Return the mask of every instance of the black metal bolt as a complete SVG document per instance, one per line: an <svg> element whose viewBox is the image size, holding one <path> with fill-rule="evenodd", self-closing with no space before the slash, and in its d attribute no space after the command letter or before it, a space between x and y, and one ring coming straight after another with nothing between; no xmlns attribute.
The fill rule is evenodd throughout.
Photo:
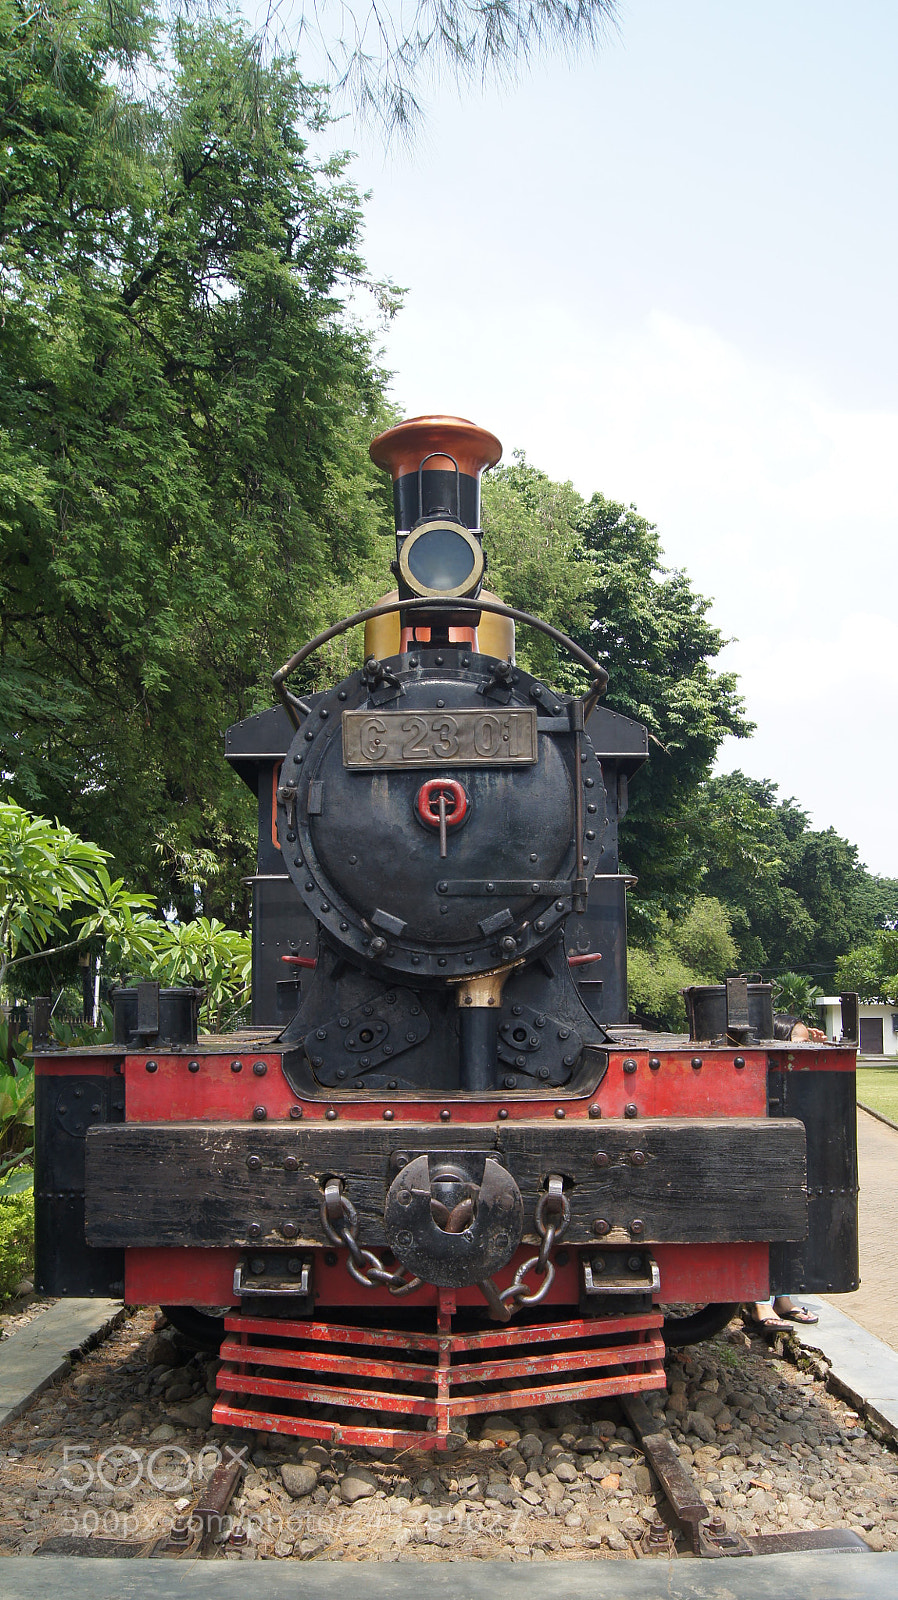
<svg viewBox="0 0 898 1600"><path fill-rule="evenodd" d="M592 1257L591 1265L592 1271L594 1275L600 1275L606 1271L606 1262L604 1257L600 1256Z"/></svg>
<svg viewBox="0 0 898 1600"><path fill-rule="evenodd" d="M258 1077L262 1077L266 1075L267 1071L267 1064L263 1061L257 1061L253 1063L253 1073Z"/></svg>
<svg viewBox="0 0 898 1600"><path fill-rule="evenodd" d="M250 1259L249 1266L251 1273L255 1275L263 1275L266 1269L266 1262L264 1257L257 1256Z"/></svg>
<svg viewBox="0 0 898 1600"><path fill-rule="evenodd" d="M446 1108L440 1110L440 1120L446 1122L451 1121L451 1112Z"/></svg>
<svg viewBox="0 0 898 1600"><path fill-rule="evenodd" d="M200 1069L200 1063L196 1060L191 1060L188 1064L188 1071L193 1074L198 1073Z"/></svg>
<svg viewBox="0 0 898 1600"><path fill-rule="evenodd" d="M599 1168L607 1168L610 1164L610 1156L606 1151L600 1150L593 1155L593 1164Z"/></svg>
<svg viewBox="0 0 898 1600"><path fill-rule="evenodd" d="M633 1237L639 1237L643 1235L645 1231L645 1224L643 1220L636 1218L630 1224L629 1231Z"/></svg>
<svg viewBox="0 0 898 1600"><path fill-rule="evenodd" d="M558 1030L558 1039L564 1041L570 1036L570 1029L566 1028L562 1028Z"/></svg>
<svg viewBox="0 0 898 1600"><path fill-rule="evenodd" d="M256 1105L253 1109L252 1115L254 1120L259 1121L263 1121L267 1119L267 1107L260 1105Z"/></svg>
<svg viewBox="0 0 898 1600"><path fill-rule="evenodd" d="M247 1228L247 1235L249 1238L256 1239L261 1237L263 1231L262 1226L258 1223L250 1223Z"/></svg>
<svg viewBox="0 0 898 1600"><path fill-rule="evenodd" d="M594 1103L589 1106L588 1114L591 1119L600 1119L602 1115L601 1107Z"/></svg>
<svg viewBox="0 0 898 1600"><path fill-rule="evenodd" d="M643 1267L643 1260L641 1256L637 1255L631 1255L628 1259L628 1267L631 1272L640 1272Z"/></svg>
<svg viewBox="0 0 898 1600"><path fill-rule="evenodd" d="M243 1064L241 1060L237 1059L238 1060L232 1060L230 1064L230 1070L234 1073L238 1073L242 1071Z"/></svg>
<svg viewBox="0 0 898 1600"><path fill-rule="evenodd" d="M555 1117L560 1120L565 1118L566 1114L565 1109L561 1107L556 1107L554 1113Z"/></svg>
<svg viewBox="0 0 898 1600"><path fill-rule="evenodd" d="M650 1070L655 1071L659 1070L661 1065L660 1057L655 1056L650 1057L648 1062Z"/></svg>
<svg viewBox="0 0 898 1600"><path fill-rule="evenodd" d="M514 1089L517 1084L517 1078L512 1075L506 1075L503 1081L505 1087L509 1089ZM519 1064L523 1066L523 1058L519 1058Z"/></svg>
<svg viewBox="0 0 898 1600"><path fill-rule="evenodd" d="M632 1165L637 1166L642 1166L646 1164L647 1160L647 1156L645 1152L641 1150L636 1150L632 1152L630 1159Z"/></svg>
<svg viewBox="0 0 898 1600"><path fill-rule="evenodd" d="M299 1160L293 1155L285 1157L283 1164L284 1170L288 1172L297 1172L299 1165Z"/></svg>
<svg viewBox="0 0 898 1600"><path fill-rule="evenodd" d="M637 1070L637 1061L631 1058L623 1060L623 1071L627 1074L634 1074Z"/></svg>
<svg viewBox="0 0 898 1600"><path fill-rule="evenodd" d="M389 1121L394 1120L395 1114L392 1109L386 1109L383 1113L383 1119Z"/></svg>
<svg viewBox="0 0 898 1600"><path fill-rule="evenodd" d="M526 1066L526 1057L522 1055L515 1056L515 1064L520 1070Z"/></svg>
<svg viewBox="0 0 898 1600"><path fill-rule="evenodd" d="M500 1108L497 1113L498 1120L506 1120L508 1117L508 1110L505 1108Z"/></svg>
<svg viewBox="0 0 898 1600"><path fill-rule="evenodd" d="M700 1070L703 1064L702 1058L698 1057L693 1057L691 1060L691 1065L694 1070Z"/></svg>
<svg viewBox="0 0 898 1600"><path fill-rule="evenodd" d="M523 1009L521 1005L518 1004L511 1007L513 1017L522 1015Z"/></svg>
<svg viewBox="0 0 898 1600"><path fill-rule="evenodd" d="M338 1115L337 1110L332 1107L327 1109L325 1116L326 1120L336 1120Z"/></svg>
<svg viewBox="0 0 898 1600"><path fill-rule="evenodd" d="M252 1171L256 1171L260 1169L262 1165L261 1158L257 1155L251 1155L247 1157L246 1164L248 1169Z"/></svg>
<svg viewBox="0 0 898 1600"><path fill-rule="evenodd" d="M538 919L534 924L535 930L540 933L545 930L546 925L544 919Z"/></svg>
<svg viewBox="0 0 898 1600"><path fill-rule="evenodd" d="M738 1069L744 1068L745 1064L745 1060L744 1057L739 1056L734 1058L733 1066Z"/></svg>
<svg viewBox="0 0 898 1600"><path fill-rule="evenodd" d="M290 1106L289 1115L292 1120L301 1120L303 1116L303 1108L297 1105Z"/></svg>
<svg viewBox="0 0 898 1600"><path fill-rule="evenodd" d="M550 1078L550 1069L546 1066L541 1066L538 1070L538 1077L543 1080Z"/></svg>
<svg viewBox="0 0 898 1600"><path fill-rule="evenodd" d="M611 1230L611 1224L605 1218L598 1218L593 1221L593 1232L598 1236L606 1236Z"/></svg>
<svg viewBox="0 0 898 1600"><path fill-rule="evenodd" d="M632 1103L628 1103L625 1107L625 1117L632 1119L638 1117L638 1108L636 1104Z"/></svg>
<svg viewBox="0 0 898 1600"><path fill-rule="evenodd" d="M302 1271L303 1263L301 1258L297 1257L289 1257L287 1263L287 1270L292 1275L300 1275Z"/></svg>
<svg viewBox="0 0 898 1600"><path fill-rule="evenodd" d="M510 955L515 953L517 946L515 938L511 935L507 935L502 938L500 942L500 948L505 955Z"/></svg>
<svg viewBox="0 0 898 1600"><path fill-rule="evenodd" d="M371 941L370 945L371 953L374 957L379 957L386 953L387 947L387 940L380 936L375 936Z"/></svg>
<svg viewBox="0 0 898 1600"><path fill-rule="evenodd" d="M146 1071L149 1073L155 1073L158 1069L158 1063L154 1060L147 1060L146 1065Z"/></svg>

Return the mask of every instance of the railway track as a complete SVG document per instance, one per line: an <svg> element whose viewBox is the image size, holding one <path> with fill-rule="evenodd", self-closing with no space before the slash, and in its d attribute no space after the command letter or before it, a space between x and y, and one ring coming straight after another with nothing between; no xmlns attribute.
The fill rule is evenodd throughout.
<svg viewBox="0 0 898 1600"><path fill-rule="evenodd" d="M334 1560L622 1560L763 1553L825 1547L898 1551L898 1456L890 1444L875 1437L817 1375L734 1325L714 1341L670 1356L668 1395L627 1402L558 1407L486 1420L458 1451L436 1461L430 1453L349 1451L215 1428L210 1422L215 1361L190 1350L170 1328L155 1328L151 1312L135 1312L0 1432L0 1555L77 1555Z"/></svg>

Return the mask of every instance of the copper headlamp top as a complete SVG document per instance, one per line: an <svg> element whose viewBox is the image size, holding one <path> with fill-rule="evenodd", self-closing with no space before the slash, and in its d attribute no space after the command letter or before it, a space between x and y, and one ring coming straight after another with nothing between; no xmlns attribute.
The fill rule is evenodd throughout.
<svg viewBox="0 0 898 1600"><path fill-rule="evenodd" d="M496 465L501 458L502 448L500 441L490 432L465 419L451 416L428 415L409 419L377 436L370 444L369 453L375 464L389 472L394 481L406 474L416 472L426 457L426 470L454 470L456 463L460 473L477 478L485 468Z"/></svg>

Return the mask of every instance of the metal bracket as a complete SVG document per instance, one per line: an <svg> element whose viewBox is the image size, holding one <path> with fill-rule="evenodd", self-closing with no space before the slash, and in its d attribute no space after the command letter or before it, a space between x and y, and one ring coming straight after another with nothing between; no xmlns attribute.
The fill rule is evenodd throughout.
<svg viewBox="0 0 898 1600"><path fill-rule="evenodd" d="M242 1299L275 1297L308 1298L311 1291L312 1262L304 1258L299 1272L294 1276L279 1272L276 1277L265 1274L251 1274L245 1278L246 1262L239 1263L235 1270L233 1282L233 1293Z"/></svg>
<svg viewBox="0 0 898 1600"><path fill-rule="evenodd" d="M658 1292L660 1288L660 1273L657 1263L649 1252L631 1252L624 1250L617 1250L582 1258L584 1293L588 1296L618 1296Z"/></svg>

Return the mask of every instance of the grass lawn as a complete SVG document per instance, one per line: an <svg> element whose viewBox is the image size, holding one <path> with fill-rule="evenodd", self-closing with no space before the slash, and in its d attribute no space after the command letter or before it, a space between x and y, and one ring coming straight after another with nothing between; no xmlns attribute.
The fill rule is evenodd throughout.
<svg viewBox="0 0 898 1600"><path fill-rule="evenodd" d="M857 1072L857 1099L898 1124L898 1066L877 1068L859 1068Z"/></svg>

